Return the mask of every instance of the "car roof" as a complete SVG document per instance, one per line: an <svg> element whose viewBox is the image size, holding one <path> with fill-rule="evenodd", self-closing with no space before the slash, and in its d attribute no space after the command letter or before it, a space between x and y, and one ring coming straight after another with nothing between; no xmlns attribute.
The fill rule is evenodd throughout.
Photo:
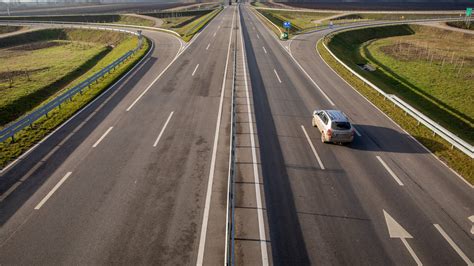
<svg viewBox="0 0 474 266"><path fill-rule="evenodd" d="M347 118L343 112L339 110L324 110L328 115L332 121L343 122L349 122Z"/></svg>

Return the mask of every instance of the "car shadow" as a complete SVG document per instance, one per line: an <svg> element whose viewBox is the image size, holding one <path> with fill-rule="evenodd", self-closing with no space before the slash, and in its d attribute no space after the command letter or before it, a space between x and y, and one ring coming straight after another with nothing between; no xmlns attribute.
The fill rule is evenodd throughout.
<svg viewBox="0 0 474 266"><path fill-rule="evenodd" d="M370 125L352 124L362 136L356 135L353 142L346 145L352 149L371 151L375 151L399 153L428 153L428 151L416 141L415 141L413 137L404 132L395 130L391 128ZM444 146L435 140L417 137L418 140L426 144L428 140L432 144L439 144L440 147Z"/></svg>

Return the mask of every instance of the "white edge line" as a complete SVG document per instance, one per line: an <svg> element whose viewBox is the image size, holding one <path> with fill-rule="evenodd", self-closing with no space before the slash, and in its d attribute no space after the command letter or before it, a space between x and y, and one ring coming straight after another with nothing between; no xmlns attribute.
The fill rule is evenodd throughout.
<svg viewBox="0 0 474 266"><path fill-rule="evenodd" d="M212 192L212 188L214 176L218 142L222 112L224 96L228 65L232 40L232 32L234 31L231 30L229 34L229 43L227 52L227 56L223 79L220 99L218 115L217 119L214 139L212 155L207 187L205 204L204 209L198 250L197 259L196 265L201 266L203 264L205 245L206 240L211 198ZM232 30L234 25L235 11L233 14L231 28Z"/></svg>
<svg viewBox="0 0 474 266"><path fill-rule="evenodd" d="M40 145L47 140L53 135L60 130L84 111L105 95L124 79L129 77L131 73L135 71L139 66L141 67L144 60L149 58L149 56L154 49L155 44L152 40L152 45L150 49L146 55L129 71L112 85L93 100L79 110L71 117L54 130L49 134L28 150L12 162L2 169L0 170L0 174L2 174L33 151Z"/></svg>
<svg viewBox="0 0 474 266"><path fill-rule="evenodd" d="M279 82L279 83L283 83L282 82L276 70L274 68L274 72Z"/></svg>
<svg viewBox="0 0 474 266"><path fill-rule="evenodd" d="M94 148L98 146L99 144L107 135L113 128L112 126L110 127L109 127L107 131L96 141L92 147Z"/></svg>
<svg viewBox="0 0 474 266"><path fill-rule="evenodd" d="M395 180L400 186L404 186L404 185L401 181L397 176L383 160L380 156L376 156L376 157L378 160L387 171Z"/></svg>
<svg viewBox="0 0 474 266"><path fill-rule="evenodd" d="M302 124L301 127L311 148L313 153L317 160L319 164L321 169L324 170L325 170L325 168L314 146L309 136L306 131L304 126Z"/></svg>
<svg viewBox="0 0 474 266"><path fill-rule="evenodd" d="M411 247L408 242L405 238L400 238L402 242L405 246L414 260L418 266L424 265L422 263L414 251Z"/></svg>
<svg viewBox="0 0 474 266"><path fill-rule="evenodd" d="M464 253L454 241L449 236L442 228L439 224L434 224L435 227L445 239L457 253L467 264L468 265L473 265L473 263Z"/></svg>
<svg viewBox="0 0 474 266"><path fill-rule="evenodd" d="M257 215L259 227L259 233L261 252L262 261L262 265L267 266L268 264L268 255L264 222L262 207L261 191L257 161L254 132L252 114L249 91L247 76L247 70L246 66L247 62L246 57L245 48L243 40L243 34L241 22L240 17L240 8L239 11L239 25L241 40L241 44L244 76L246 92L247 103L248 113L248 122L250 131L250 135L252 151L252 159L254 178L256 198L257 210Z"/></svg>
<svg viewBox="0 0 474 266"><path fill-rule="evenodd" d="M165 123L156 140L153 145L153 147L156 147L164 132L166 128L174 113L174 111L172 111L168 117L166 122Z"/></svg>
<svg viewBox="0 0 474 266"><path fill-rule="evenodd" d="M197 64L192 74L192 76L194 76L199 66L199 64Z"/></svg>
<svg viewBox="0 0 474 266"><path fill-rule="evenodd" d="M322 57L318 49L316 49L317 53L321 59L327 66L334 73L365 100L376 109L390 121L395 125L414 141L419 144L422 148L430 154L438 161L444 165L446 167L462 181L472 189L474 188L474 185L471 184L458 173L449 166L439 158L430 150L414 137L403 128L397 123L378 107L363 95L333 69L329 65ZM316 45L322 40L322 39L323 38L319 39Z"/></svg>
<svg viewBox="0 0 474 266"><path fill-rule="evenodd" d="M34 207L35 210L39 210L46 202L55 192L67 179L72 173L73 172L67 172L63 178L59 181L47 195Z"/></svg>

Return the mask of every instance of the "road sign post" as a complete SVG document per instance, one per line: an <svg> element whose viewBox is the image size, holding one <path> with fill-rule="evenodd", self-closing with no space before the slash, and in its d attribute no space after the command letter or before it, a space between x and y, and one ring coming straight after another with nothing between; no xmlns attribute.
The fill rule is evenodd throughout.
<svg viewBox="0 0 474 266"><path fill-rule="evenodd" d="M286 30L286 32L283 32L281 35L281 39L288 39L289 35L289 30L291 27L291 23L289 21L285 21L283 24L283 28L287 29Z"/></svg>
<svg viewBox="0 0 474 266"><path fill-rule="evenodd" d="M466 8L466 12L465 21L467 29L471 28L470 27L472 12L472 8Z"/></svg>

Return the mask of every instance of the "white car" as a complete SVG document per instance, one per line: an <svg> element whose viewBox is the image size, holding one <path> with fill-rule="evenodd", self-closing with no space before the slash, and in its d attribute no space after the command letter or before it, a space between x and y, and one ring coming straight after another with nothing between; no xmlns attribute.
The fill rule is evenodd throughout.
<svg viewBox="0 0 474 266"><path fill-rule="evenodd" d="M321 133L321 141L324 143L328 142L339 143L348 143L352 142L354 138L354 134L355 130L344 113L339 110L316 110L313 112L312 125L318 128Z"/></svg>

